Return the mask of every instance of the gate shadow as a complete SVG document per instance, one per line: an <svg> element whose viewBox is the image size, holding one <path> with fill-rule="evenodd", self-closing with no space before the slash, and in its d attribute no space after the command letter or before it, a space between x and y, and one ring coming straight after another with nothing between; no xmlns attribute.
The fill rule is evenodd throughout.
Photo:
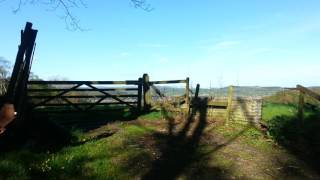
<svg viewBox="0 0 320 180"><path fill-rule="evenodd" d="M194 163L198 161L202 158L205 160L204 156L199 151L201 137L203 136L205 127L207 126L207 108L208 98L200 99L199 100L196 106L195 105L190 114L186 119L184 123L180 129L175 124L175 118L169 117L167 112L163 110L165 118L167 121L168 134L157 133L153 134L155 141L156 139L157 147L160 152L160 157L151 163L151 167L149 171L142 177L143 180L156 179L164 179L168 180L175 179L187 168ZM229 170L218 167L210 167L208 166L205 168L210 169L210 176L220 179L224 177L224 173L228 172ZM197 113L200 115L196 118Z"/></svg>

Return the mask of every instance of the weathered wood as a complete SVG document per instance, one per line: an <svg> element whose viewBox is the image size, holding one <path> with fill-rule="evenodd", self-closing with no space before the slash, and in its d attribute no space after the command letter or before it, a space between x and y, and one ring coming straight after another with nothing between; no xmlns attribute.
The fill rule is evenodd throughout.
<svg viewBox="0 0 320 180"><path fill-rule="evenodd" d="M55 96L49 98L37 104L36 106L40 106L45 104L50 101L56 98L60 97L74 89L75 89L81 86L83 84L79 84L75 86L74 86L71 88L58 94Z"/></svg>
<svg viewBox="0 0 320 180"><path fill-rule="evenodd" d="M309 95L310 96L314 98L319 101L320 101L320 95L317 93L307 88L300 85L296 85L298 86L296 87L299 91Z"/></svg>
<svg viewBox="0 0 320 180"><path fill-rule="evenodd" d="M186 102L187 106L190 106L190 99L189 95L190 91L189 81L189 77L187 77L185 81L186 85L186 89L185 94L186 92L185 100L185 104Z"/></svg>
<svg viewBox="0 0 320 180"><path fill-rule="evenodd" d="M67 101L67 104L71 105L71 106L80 111L83 111L83 109L79 107L78 106L67 99L66 98L62 98L66 103Z"/></svg>
<svg viewBox="0 0 320 180"><path fill-rule="evenodd" d="M229 86L228 95L228 103L227 108L226 121L225 123L227 126L229 122L231 117L232 107L233 91L233 86Z"/></svg>
<svg viewBox="0 0 320 180"><path fill-rule="evenodd" d="M106 95L105 97L101 97L98 101L94 102L92 105L88 106L85 110L87 111L91 109L95 106L99 104L104 100L106 99Z"/></svg>
<svg viewBox="0 0 320 180"><path fill-rule="evenodd" d="M84 84L113 84L117 85L121 84L126 85L138 85L139 82L135 80L129 80L125 81L29 81L28 85L29 84L33 84L50 85L56 84L56 85L60 84L65 85Z"/></svg>
<svg viewBox="0 0 320 180"><path fill-rule="evenodd" d="M93 88L91 89L95 89L103 94L105 94L105 95L114 99L120 102L129 106L133 108L137 108L135 107L130 104L126 102L111 94L107 93L103 91L99 91L101 90L95 87L90 84L86 84L87 86Z"/></svg>
<svg viewBox="0 0 320 180"><path fill-rule="evenodd" d="M50 96L44 96L38 95L40 96L36 95L38 96L26 96L30 99L42 99L53 98L51 97L56 98L75 98L79 99L84 98L104 98L102 97L113 98L108 96L102 95L78 95L62 96L58 97L54 95ZM119 94L115 95L112 96L116 97L138 97L138 95L128 94Z"/></svg>
<svg viewBox="0 0 320 180"><path fill-rule="evenodd" d="M150 85L157 84L173 84L182 83L186 83L186 80L164 80L162 81L150 81L149 83Z"/></svg>
<svg viewBox="0 0 320 180"><path fill-rule="evenodd" d="M138 102L137 107L139 111L141 111L142 103L142 98L143 84L143 80L144 79L140 78L137 80L139 81L138 88L138 99L137 97Z"/></svg>
<svg viewBox="0 0 320 180"><path fill-rule="evenodd" d="M36 104L34 107L47 106L63 106L70 105L70 104L54 103L47 103L49 104L41 105ZM96 104L96 106L101 105L124 105L123 103L119 102L106 102L102 103ZM95 103L72 103L72 104L80 106L86 106L94 104ZM138 104L137 103L136 101L131 101L133 102L126 102L132 105L134 104Z"/></svg>
<svg viewBox="0 0 320 180"><path fill-rule="evenodd" d="M58 89L60 88L55 88L51 89L28 89L28 92L52 92L63 91L70 90L65 88ZM138 91L138 88L98 88L102 91ZM73 91L96 91L95 89L83 88L80 88L72 90Z"/></svg>
<svg viewBox="0 0 320 180"><path fill-rule="evenodd" d="M198 99L200 87L200 84L197 84L195 94L195 99Z"/></svg>
<svg viewBox="0 0 320 180"><path fill-rule="evenodd" d="M30 72L32 59L35 46L35 41L37 33L37 30L32 29L32 24L28 22L25 27L25 31L21 31L21 43L18 50L14 67L12 72L10 81L8 87L5 101L11 104L12 102L17 113L15 120L14 126L18 129L22 128L24 124L26 118L25 117L27 105L26 106L27 84Z"/></svg>
<svg viewBox="0 0 320 180"><path fill-rule="evenodd" d="M7 94L7 98L12 99L14 99L16 87L18 83L17 80L18 82L19 72L20 74L22 67L23 69L23 64L25 52L27 48L28 43L29 45L28 41L30 38L30 33L32 29L32 23L27 22L25 27L24 31L21 31L21 43L19 46L17 55L13 70L12 72L10 81L8 87Z"/></svg>
<svg viewBox="0 0 320 180"><path fill-rule="evenodd" d="M166 96L162 93L161 92L156 86L152 85L151 86L157 94L161 97L165 97Z"/></svg>
<svg viewBox="0 0 320 180"><path fill-rule="evenodd" d="M212 106L223 107L226 109L228 107L228 103L226 100L225 102L219 101L209 101L208 104L208 106Z"/></svg>
<svg viewBox="0 0 320 180"><path fill-rule="evenodd" d="M20 95L16 97L16 102L15 107L17 112L19 112L17 120L18 119L20 120L24 115L24 113L21 113L21 112L26 110L26 104L27 88L27 84L29 77L33 55L35 45L35 41L37 33L37 30L31 30L29 35L29 39L26 50L25 55L24 66L19 76L20 76L20 80L21 79L17 87L17 89L16 93L17 93Z"/></svg>
<svg viewBox="0 0 320 180"><path fill-rule="evenodd" d="M145 111L149 111L151 108L151 104L152 98L150 89L149 78L148 74L143 74L143 93L144 105L144 109Z"/></svg>

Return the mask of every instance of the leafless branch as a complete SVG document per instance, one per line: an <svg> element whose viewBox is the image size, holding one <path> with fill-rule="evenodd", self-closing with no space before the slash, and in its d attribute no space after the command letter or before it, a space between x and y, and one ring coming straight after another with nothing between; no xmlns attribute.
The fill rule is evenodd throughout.
<svg viewBox="0 0 320 180"><path fill-rule="evenodd" d="M87 8L87 6L84 1L85 0L19 0L18 3L17 7L13 10L13 13L16 13L20 11L23 5L28 4L34 4L39 3L48 7L49 7L51 11L61 10L63 11L63 15L61 17L65 22L68 30L77 30L84 31L85 29L81 27L79 19L75 16L73 12L72 13L73 8ZM150 4L147 3L147 0L130 0L130 1L133 5L135 8L139 8L145 11L149 12L153 10L153 9ZM0 0L0 4L1 3L7 0Z"/></svg>
<svg viewBox="0 0 320 180"><path fill-rule="evenodd" d="M17 8L13 10L13 13L18 13L16 12L20 11L22 3L22 0L19 0L19 2Z"/></svg>
<svg viewBox="0 0 320 180"><path fill-rule="evenodd" d="M149 12L153 10L154 8L153 9L149 3L148 4L146 0L131 0L131 1L135 8L139 8Z"/></svg>

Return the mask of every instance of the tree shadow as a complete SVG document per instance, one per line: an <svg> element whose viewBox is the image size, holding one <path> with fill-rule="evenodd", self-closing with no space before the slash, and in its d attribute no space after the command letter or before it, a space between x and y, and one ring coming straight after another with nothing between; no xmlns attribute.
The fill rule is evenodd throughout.
<svg viewBox="0 0 320 180"><path fill-rule="evenodd" d="M275 117L269 121L268 125L269 129L269 132L278 143L292 154L301 161L305 163L320 175L320 168L319 163L320 159L319 155L320 151L320 112L315 112L309 116L305 118L303 123L300 122L297 117L284 115Z"/></svg>
<svg viewBox="0 0 320 180"><path fill-rule="evenodd" d="M159 151L160 157L152 162L150 169L141 179L175 179L185 171L189 166L198 161L205 156L199 149L200 140L203 135L205 127L207 126L207 108L208 98L199 99L194 107L191 111L190 114L182 125L182 127L178 127L175 122L175 119L169 116L167 112L163 110L164 117L167 120L168 134L156 133L153 136L156 141L157 147ZM229 171L220 167L207 167L212 177L217 179L225 177L225 173Z"/></svg>

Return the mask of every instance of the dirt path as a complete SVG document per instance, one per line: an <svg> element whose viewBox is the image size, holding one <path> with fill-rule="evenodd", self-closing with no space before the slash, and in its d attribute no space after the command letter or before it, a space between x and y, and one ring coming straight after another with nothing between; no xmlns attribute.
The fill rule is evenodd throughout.
<svg viewBox="0 0 320 180"><path fill-rule="evenodd" d="M202 117L200 113L191 118L187 119L180 117L173 118L167 117L157 120L150 120L140 119L125 123L150 129L153 131L137 139L138 145L152 157L149 161L137 162L143 169L137 179L320 179L319 174L305 163L301 161L254 128L244 125L237 125L223 126L220 121L214 120L208 120ZM120 129L117 124L110 125L112 130ZM97 130L90 133L97 134L102 130Z"/></svg>

